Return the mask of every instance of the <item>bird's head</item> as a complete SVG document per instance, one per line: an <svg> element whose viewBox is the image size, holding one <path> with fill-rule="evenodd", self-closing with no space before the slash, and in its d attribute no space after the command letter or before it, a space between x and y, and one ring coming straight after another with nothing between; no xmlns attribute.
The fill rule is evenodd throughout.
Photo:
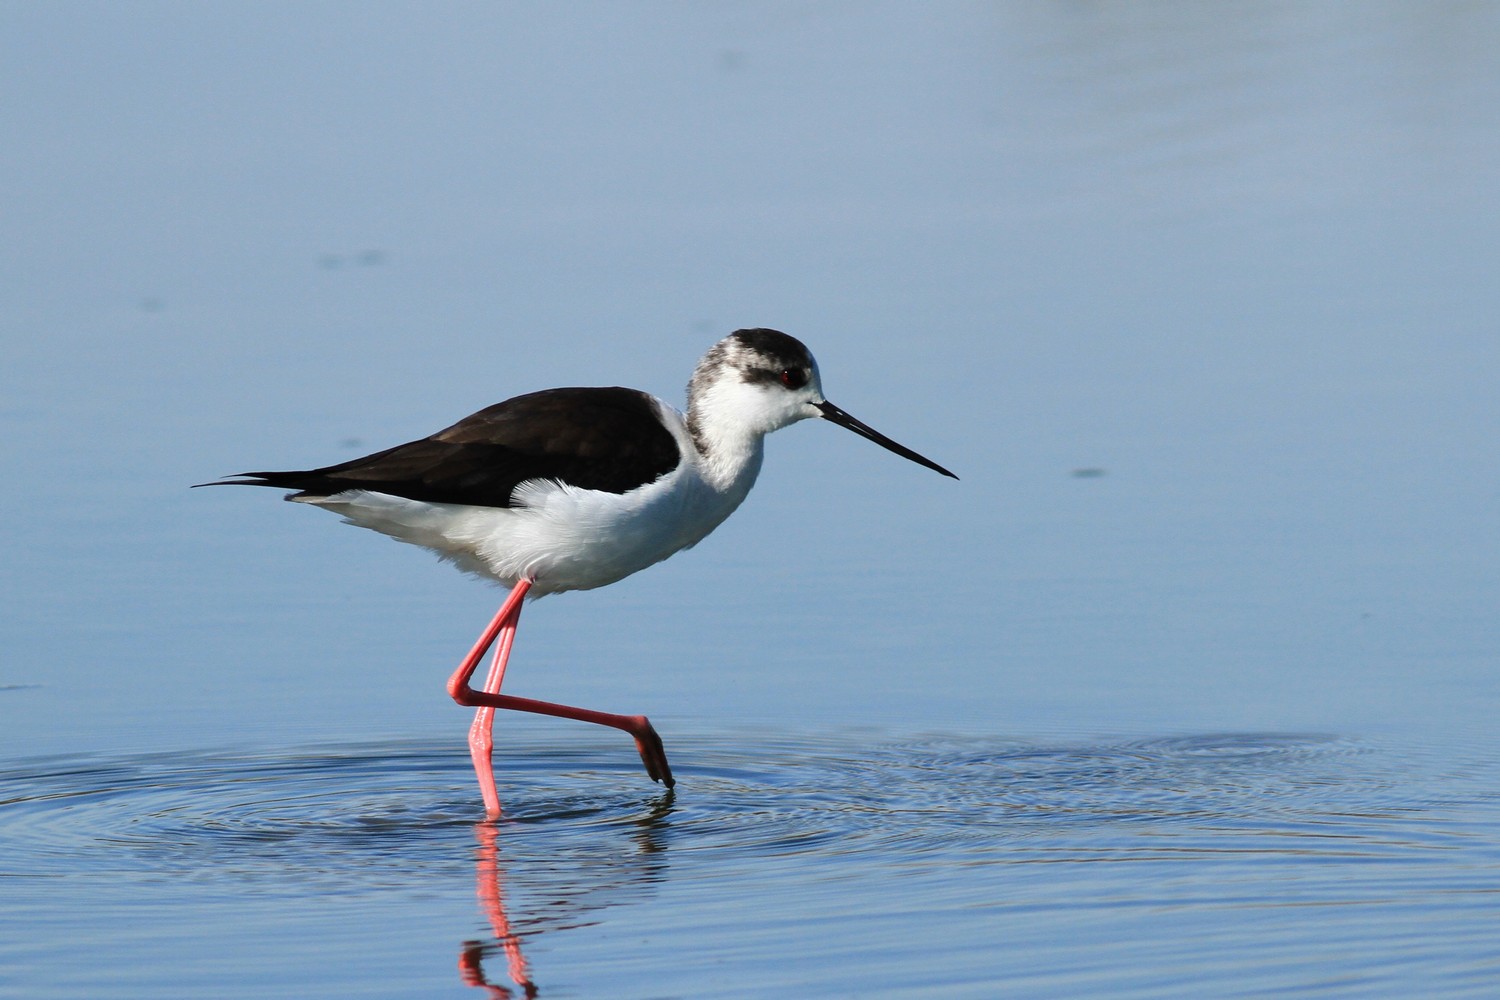
<svg viewBox="0 0 1500 1000"><path fill-rule="evenodd" d="M689 424L698 437L734 434L759 437L806 418L822 418L850 430L907 459L956 479L953 473L869 427L826 399L823 393L817 362L803 343L784 333L769 328L742 329L719 341L700 361L688 386Z"/></svg>

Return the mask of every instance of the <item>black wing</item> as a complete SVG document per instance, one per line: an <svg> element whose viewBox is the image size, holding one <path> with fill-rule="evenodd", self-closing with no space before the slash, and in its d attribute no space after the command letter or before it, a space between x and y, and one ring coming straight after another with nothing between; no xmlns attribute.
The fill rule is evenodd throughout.
<svg viewBox="0 0 1500 1000"><path fill-rule="evenodd" d="M525 480L550 479L580 488L622 494L659 478L676 467L681 458L676 439L660 422L654 400L644 392L620 387L590 388L575 387L546 390L521 396L490 406L431 436L343 463L313 470L243 473L222 484L280 487L298 490L293 499L330 496L348 490L374 491L421 501L510 508L515 487Z"/></svg>

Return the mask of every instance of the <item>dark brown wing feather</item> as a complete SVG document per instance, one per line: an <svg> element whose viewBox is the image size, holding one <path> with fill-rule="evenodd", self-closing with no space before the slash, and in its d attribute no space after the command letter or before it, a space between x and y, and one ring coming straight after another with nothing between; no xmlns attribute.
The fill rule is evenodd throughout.
<svg viewBox="0 0 1500 1000"><path fill-rule="evenodd" d="M431 436L344 463L306 471L243 473L225 483L298 489L296 498L323 497L349 490L369 490L423 501L509 508L516 486L525 480L550 479L580 488L622 494L651 482L675 468L681 457L675 437L660 423L653 400L643 392L619 387L551 389L521 396L490 406Z"/></svg>

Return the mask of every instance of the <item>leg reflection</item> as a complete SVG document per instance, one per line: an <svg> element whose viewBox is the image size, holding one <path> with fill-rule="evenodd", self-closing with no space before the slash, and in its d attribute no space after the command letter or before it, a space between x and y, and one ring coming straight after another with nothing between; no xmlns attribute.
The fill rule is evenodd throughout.
<svg viewBox="0 0 1500 1000"><path fill-rule="evenodd" d="M505 907L501 872L498 859L498 831L493 823L480 823L475 826L478 849L476 853L476 891L480 904L490 923L495 941L505 953L509 978L527 999L536 997L539 991L531 979L527 962L521 950L519 937L512 931ZM517 994L509 987L489 982L482 966L486 952L493 952L495 943L467 942L459 956L459 969L465 985L484 988L494 1000L512 1000Z"/></svg>

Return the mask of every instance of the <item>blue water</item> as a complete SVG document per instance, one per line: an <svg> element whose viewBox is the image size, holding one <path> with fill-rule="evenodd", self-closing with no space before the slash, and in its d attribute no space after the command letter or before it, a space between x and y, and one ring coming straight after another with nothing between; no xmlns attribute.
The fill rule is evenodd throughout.
<svg viewBox="0 0 1500 1000"><path fill-rule="evenodd" d="M1029 995L1155 995L1217 983L1225 993L1486 995L1498 958L1491 929L1497 874L1495 760L1465 760L1445 748L1388 747L1318 734L1234 734L1096 743L1024 743L963 734L879 739L847 732L798 743L749 732L689 740L681 794L631 789L607 747L544 739L509 770L510 815L498 827L476 824L467 769L448 743L343 744L278 752L49 759L7 773L9 921L32 932L6 938L5 965L34 970L26 996L165 995L293 996L325 992L378 996L457 994L462 979L450 967L463 954L491 984L563 995L741 996L769 977L800 994L976 995L1006 989ZM52 930L87 957L60 965Z"/></svg>
<svg viewBox="0 0 1500 1000"><path fill-rule="evenodd" d="M121 971L159 995L294 996L325 992L378 996L457 994L459 955L493 985L564 995L740 996L768 977L797 993L927 995L1155 995L1217 983L1226 994L1486 995L1499 957L1490 919L1500 883L1495 760L1465 760L1447 748L1392 747L1318 734L1233 734L1095 743L1024 743L974 735L886 737L844 732L798 742L747 732L688 740L680 793L633 789L607 747L543 739L509 770L510 815L496 827L475 823L469 773L449 743L342 744L270 753L55 758L7 772L9 920L33 929L0 948L7 966L35 969L26 996L133 995ZM91 930L68 935L87 960L55 964L67 913L86 918Z"/></svg>
<svg viewBox="0 0 1500 1000"><path fill-rule="evenodd" d="M0 219L0 938L0 997L565 996L1488 997L1500 990L1500 739L1500 412L1494 234L1500 231L1500 7L1475 4L1266 5L1229 11L1192 4L573 6L13 4L0 9ZM833 427L804 424L772 438L763 477L743 509L698 548L607 590L543 600L526 610L506 691L653 718L680 782L670 794L647 780L627 738L556 720L501 718L496 752L505 819L486 826L463 743L467 720L441 687L501 596L416 551L257 491L185 488L242 469L324 464L428 433L507 395L556 384L632 384L675 400L701 351L730 329L786 328L816 351L833 401L962 476L946 481Z"/></svg>

